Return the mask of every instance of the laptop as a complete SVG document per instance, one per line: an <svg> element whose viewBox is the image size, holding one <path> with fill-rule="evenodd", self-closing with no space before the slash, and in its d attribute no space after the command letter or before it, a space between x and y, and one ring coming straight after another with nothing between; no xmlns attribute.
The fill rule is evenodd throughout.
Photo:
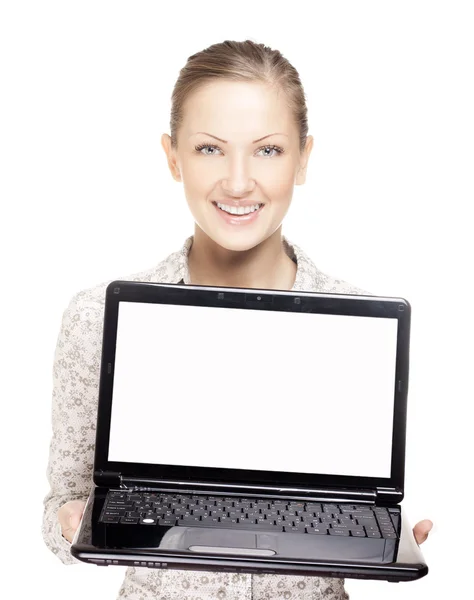
<svg viewBox="0 0 474 600"><path fill-rule="evenodd" d="M140 567L408 581L424 577L429 571L403 511L406 419L409 366L410 304L404 298L169 284L114 280L106 288L93 485L71 547L72 556L86 563Z"/></svg>

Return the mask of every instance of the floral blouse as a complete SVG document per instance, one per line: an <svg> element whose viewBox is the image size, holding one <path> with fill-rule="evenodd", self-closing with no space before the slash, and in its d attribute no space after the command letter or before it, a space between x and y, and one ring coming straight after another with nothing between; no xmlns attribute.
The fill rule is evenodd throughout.
<svg viewBox="0 0 474 600"><path fill-rule="evenodd" d="M70 554L70 543L62 536L57 514L59 508L66 502L79 499L86 501L93 486L93 471L105 290L109 282L115 280L179 283L189 284L188 255L194 239L190 236L179 251L173 253L153 267L131 275L116 277L74 294L63 314L54 355L52 401L52 437L50 441L47 474L50 489L44 500L42 532L46 546L66 565L80 562ZM141 600L151 598L166 600L269 600L273 599L292 600L324 599L331 600L348 600L343 579L269 574L243 574L166 569L155 569L128 567L117 597L123 600ZM335 279L321 272L298 246L281 237L284 250L297 266L296 280L292 289L302 291L330 292L368 295L368 293L341 280Z"/></svg>

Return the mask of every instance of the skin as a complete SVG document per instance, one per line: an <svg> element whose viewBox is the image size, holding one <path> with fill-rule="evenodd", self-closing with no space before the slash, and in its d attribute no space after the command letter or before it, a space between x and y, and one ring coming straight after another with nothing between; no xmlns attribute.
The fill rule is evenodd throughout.
<svg viewBox="0 0 474 600"><path fill-rule="evenodd" d="M192 284L271 289L292 289L296 274L296 266L283 250L281 242L282 222L290 207L294 186L305 184L307 166L313 143L313 137L308 135L303 152L299 148L299 131L283 93L260 83L235 82L223 80L206 85L193 93L185 102L183 120L177 133L178 147L172 149L170 136L164 133L161 140L171 174L176 181L183 183L186 200L195 221L194 241L188 259L190 277ZM223 203L231 205L234 200L248 200L265 203L265 208L254 223L242 226L231 226L223 221L211 201L225 199ZM83 514L85 501L69 501L59 509L58 516L64 537L71 542ZM424 543L433 526L432 521L425 519L416 524L412 531L418 545ZM198 152L194 147L203 143L211 144L218 149L207 147ZM275 132L280 133L255 143L252 141ZM265 146L278 146L285 151L281 154ZM205 132L228 142L223 142L199 132Z"/></svg>

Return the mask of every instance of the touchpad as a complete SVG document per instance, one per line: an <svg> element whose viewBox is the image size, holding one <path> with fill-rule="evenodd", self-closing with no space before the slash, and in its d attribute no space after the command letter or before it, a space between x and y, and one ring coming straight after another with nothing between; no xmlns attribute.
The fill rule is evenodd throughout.
<svg viewBox="0 0 474 600"><path fill-rule="evenodd" d="M237 549L246 549L257 554L260 551L257 548L257 538L256 534L246 531L232 531L234 530L189 527L184 538L184 544L185 548L195 551L204 552L225 552L230 553L235 549L235 553L241 553Z"/></svg>

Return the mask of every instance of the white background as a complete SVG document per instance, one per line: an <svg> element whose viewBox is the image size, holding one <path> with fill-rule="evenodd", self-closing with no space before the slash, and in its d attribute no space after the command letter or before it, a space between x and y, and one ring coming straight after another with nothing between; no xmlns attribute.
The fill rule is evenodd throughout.
<svg viewBox="0 0 474 600"><path fill-rule="evenodd" d="M397 319L207 307L119 302L108 461L274 471L381 477L390 478L391 468L397 332ZM188 351L185 358L177 359L182 353L182 331L188 331L200 346L198 352ZM249 346L254 346L254 358L248 361Z"/></svg>
<svg viewBox="0 0 474 600"><path fill-rule="evenodd" d="M218 41L250 38L281 50L300 72L308 99L310 132L316 138L306 185L298 187L283 232L306 251L320 269L374 293L407 297L413 308L405 506L412 521L430 517L438 528L422 548L431 573L418 582L396 584L346 580L351 599L472 597L470 535L456 518L463 501L472 502L472 333L472 225L474 144L473 95L474 18L471 1L317 2L266 3L87 1L2 2L0 10L0 169L2 289L2 547L3 597L81 600L85 597L115 598L125 569L77 565L65 568L44 546L40 531L49 440L53 353L63 311L75 291L150 267L180 247L193 226L181 186L171 178L159 140L168 129L171 88L188 56Z"/></svg>

